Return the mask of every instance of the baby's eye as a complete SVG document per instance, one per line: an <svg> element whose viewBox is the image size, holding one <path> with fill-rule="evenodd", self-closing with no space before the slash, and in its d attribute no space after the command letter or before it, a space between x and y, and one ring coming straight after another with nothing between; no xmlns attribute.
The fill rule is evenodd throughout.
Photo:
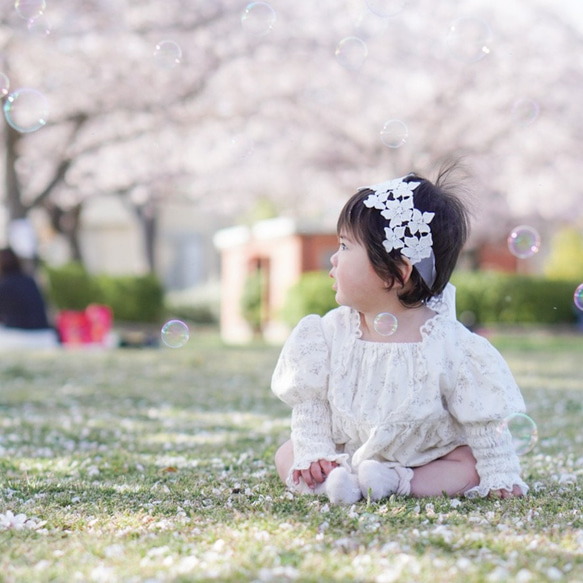
<svg viewBox="0 0 583 583"><path fill-rule="evenodd" d="M344 242L340 242L339 245L339 249L342 250L346 250L347 248L346 244Z"/></svg>

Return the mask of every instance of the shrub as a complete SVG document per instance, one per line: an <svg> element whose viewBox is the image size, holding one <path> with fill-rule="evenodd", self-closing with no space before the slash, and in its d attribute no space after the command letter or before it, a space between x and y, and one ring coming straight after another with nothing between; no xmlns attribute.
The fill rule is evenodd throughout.
<svg viewBox="0 0 583 583"><path fill-rule="evenodd" d="M573 294L578 282L563 280L551 280L540 277L490 272L460 272L455 272L452 282L457 287L457 311L458 317L465 312L473 314L477 323L535 323L550 324L573 323L576 316L573 304Z"/></svg>
<svg viewBox="0 0 583 583"><path fill-rule="evenodd" d="M60 267L47 267L45 268L48 279L48 287L47 292L49 301L55 306L60 309L83 310L90 303L103 303L101 297L99 288L94 278L90 275L80 263L72 262Z"/></svg>
<svg viewBox="0 0 583 583"><path fill-rule="evenodd" d="M264 280L263 274L260 268L248 275L245 281L241 301L241 312L244 318L256 333L261 330L263 322L263 302Z"/></svg>
<svg viewBox="0 0 583 583"><path fill-rule="evenodd" d="M335 292L331 289L332 282L327 271L311 271L303 274L294 286L290 288L287 293L286 300L281 315L282 320L293 327L304 316L308 314L314 314L323 315L332 309L338 306L335 300Z"/></svg>
<svg viewBox="0 0 583 583"><path fill-rule="evenodd" d="M71 263L60 267L47 267L46 271L48 278L48 292L49 301L58 309L82 310L92 303L105 304L112 308L114 316L117 320L137 322L157 322L162 315L163 303L163 287L154 275L135 276L90 275L80 263Z"/></svg>
<svg viewBox="0 0 583 583"><path fill-rule="evenodd" d="M113 309L114 317L119 320L131 322L156 322L162 316L163 302L163 289L157 278L153 275L135 276L116 276L100 275L95 277L101 296L101 303L108 305Z"/></svg>
<svg viewBox="0 0 583 583"><path fill-rule="evenodd" d="M539 277L491 272L468 272L457 271L452 279L452 283L456 286L457 312L459 318L464 313L473 315L476 324L497 323L529 323L556 324L575 323L576 311L573 305L573 294L579 282L564 280L551 280ZM313 313L321 315L337 306L327 271L304 273L296 284L289 289L281 316L284 322L293 326L305 315Z"/></svg>

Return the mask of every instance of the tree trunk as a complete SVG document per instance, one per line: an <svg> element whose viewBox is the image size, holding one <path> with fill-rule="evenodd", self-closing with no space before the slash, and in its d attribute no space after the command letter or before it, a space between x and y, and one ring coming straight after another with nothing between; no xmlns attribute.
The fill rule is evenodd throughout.
<svg viewBox="0 0 583 583"><path fill-rule="evenodd" d="M5 130L6 149L5 158L5 180L6 198L8 213L8 217L10 221L17 219L26 218L28 209L22 201L20 187L16 170L16 162L18 158L17 148L22 135L6 123Z"/></svg>
<svg viewBox="0 0 583 583"><path fill-rule="evenodd" d="M156 264L155 247L157 232L157 213L156 204L151 202L138 214L143 228L145 252L149 273L155 273Z"/></svg>
<svg viewBox="0 0 583 583"><path fill-rule="evenodd" d="M82 203L79 203L71 208L66 210L54 205L46 204L44 205L50 218L51 223L54 229L66 238L71 254L71 260L79 262L83 264L83 257L79 240Z"/></svg>

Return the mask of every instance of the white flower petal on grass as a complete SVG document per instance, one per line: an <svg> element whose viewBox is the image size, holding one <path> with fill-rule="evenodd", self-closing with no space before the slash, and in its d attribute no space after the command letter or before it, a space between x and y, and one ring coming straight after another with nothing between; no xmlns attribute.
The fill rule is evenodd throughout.
<svg viewBox="0 0 583 583"><path fill-rule="evenodd" d="M500 582L507 582L509 579L509 572L505 567L497 566L488 576L486 580L493 583Z"/></svg>
<svg viewBox="0 0 583 583"><path fill-rule="evenodd" d="M36 527L36 522L32 519L28 519L26 515L22 513L15 515L12 511L8 510L5 514L0 514L0 528L6 529L10 529L19 530L26 528L32 528ZM26 523L30 520L31 524Z"/></svg>
<svg viewBox="0 0 583 583"><path fill-rule="evenodd" d="M270 569L264 568L259 571L259 581L264 582L275 582L295 580L299 578L300 572L295 568L288 566L281 566Z"/></svg>
<svg viewBox="0 0 583 583"><path fill-rule="evenodd" d="M459 570L465 571L469 569L472 565L472 561L469 558L465 557L461 557L456 561L456 565Z"/></svg>
<svg viewBox="0 0 583 583"><path fill-rule="evenodd" d="M119 544L113 544L105 547L104 552L105 556L108 558L120 557L124 555L125 549L123 545Z"/></svg>
<svg viewBox="0 0 583 583"><path fill-rule="evenodd" d="M572 485L577 483L577 476L574 474L568 473L564 473L559 476L558 480L559 484L568 484Z"/></svg>
<svg viewBox="0 0 583 583"><path fill-rule="evenodd" d="M564 575L562 571L555 567L550 567L546 572L546 574L549 579L553 581L558 581L562 579L563 579Z"/></svg>
<svg viewBox="0 0 583 583"><path fill-rule="evenodd" d="M532 580L533 576L531 572L527 569L522 568L516 575L516 583L527 583Z"/></svg>

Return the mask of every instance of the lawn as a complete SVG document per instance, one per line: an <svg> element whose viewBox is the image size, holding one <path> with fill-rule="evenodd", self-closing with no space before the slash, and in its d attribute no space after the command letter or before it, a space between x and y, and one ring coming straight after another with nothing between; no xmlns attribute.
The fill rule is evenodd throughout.
<svg viewBox="0 0 583 583"><path fill-rule="evenodd" d="M561 334L507 334L490 336L507 359L524 392L530 414L538 423L539 441L534 451L522 457L525 477L532 489L528 497L507 501L434 498L421 500L397 498L345 507L329 505L325 498L292 496L278 481L271 463L276 446L288 436L289 409L270 394L269 380L279 349L262 346L224 348L217 340L195 332L190 342L181 349L129 349L0 355L0 582L60 582L313 581L428 582L583 581L583 447L582 380L583 338Z"/></svg>

